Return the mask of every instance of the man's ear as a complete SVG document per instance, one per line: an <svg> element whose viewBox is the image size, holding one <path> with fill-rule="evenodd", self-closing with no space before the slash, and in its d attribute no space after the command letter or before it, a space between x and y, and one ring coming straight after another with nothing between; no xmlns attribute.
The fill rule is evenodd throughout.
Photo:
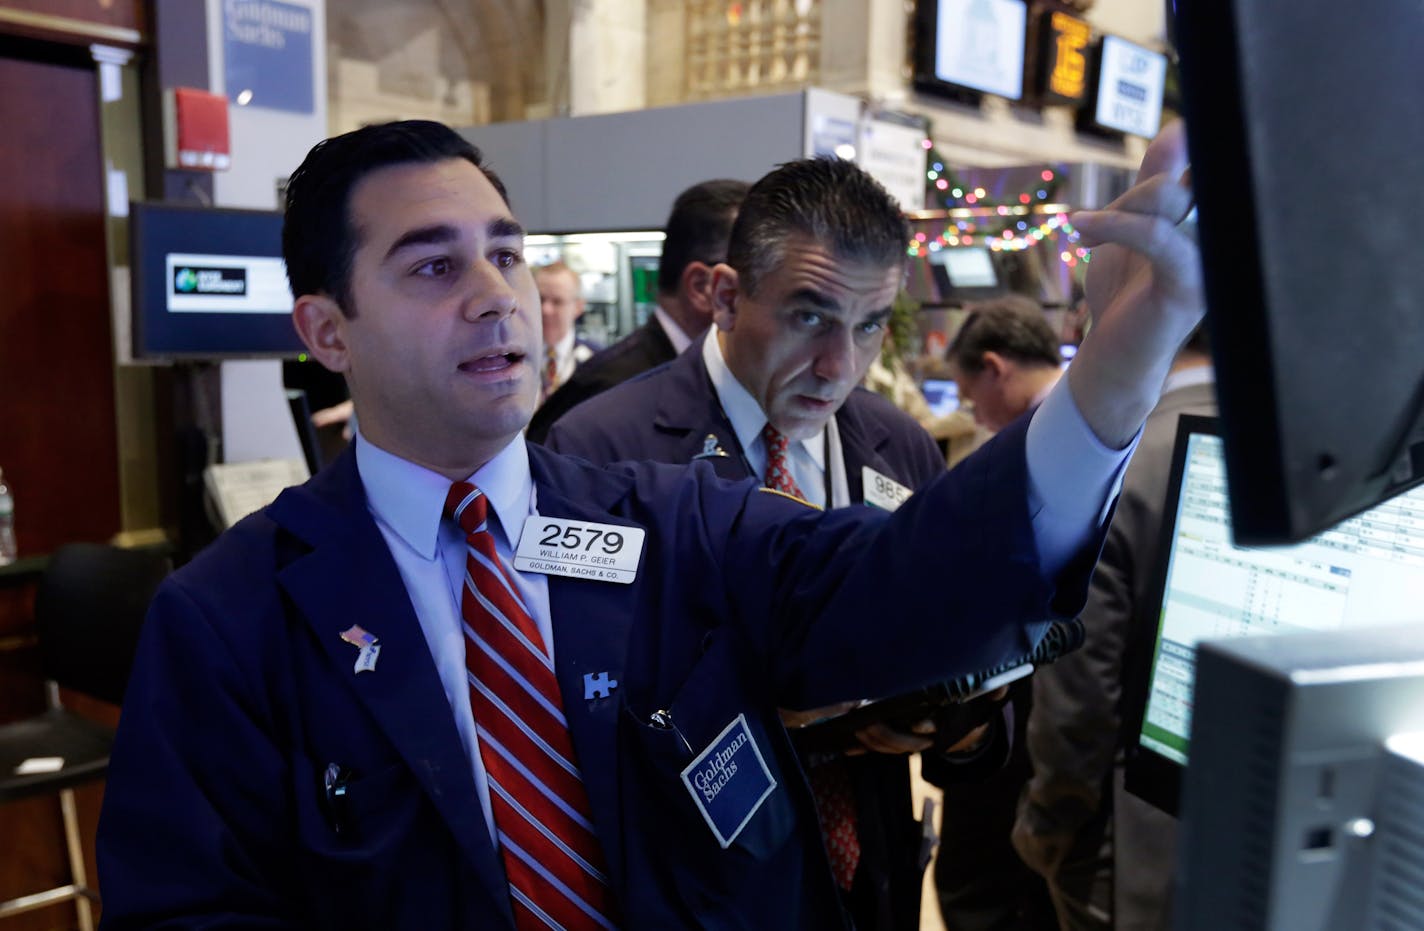
<svg viewBox="0 0 1424 931"><path fill-rule="evenodd" d="M1010 371L1010 362L1005 356L991 350L983 353L981 358L982 364L982 371L991 373L996 380L1000 380Z"/></svg>
<svg viewBox="0 0 1424 931"><path fill-rule="evenodd" d="M723 331L730 331L734 328L736 313L735 305L739 290L739 277L737 271L725 263L719 263L711 269L711 283L707 290L713 322Z"/></svg>
<svg viewBox="0 0 1424 931"><path fill-rule="evenodd" d="M293 311L293 322L296 330L312 357L333 372L345 372L349 369L350 361L346 339L346 328L348 320L335 300L323 295L304 295L296 300Z"/></svg>

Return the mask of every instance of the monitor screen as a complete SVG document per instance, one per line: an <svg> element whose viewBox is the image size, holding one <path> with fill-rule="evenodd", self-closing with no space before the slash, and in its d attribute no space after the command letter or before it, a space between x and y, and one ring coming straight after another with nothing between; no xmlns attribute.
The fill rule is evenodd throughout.
<svg viewBox="0 0 1424 931"><path fill-rule="evenodd" d="M939 250L930 254L929 261L943 267L953 289L981 288L993 288L998 286L999 279L988 248L970 247L956 247Z"/></svg>
<svg viewBox="0 0 1424 931"><path fill-rule="evenodd" d="M1167 66L1167 56L1134 44L1116 36L1108 35L1103 38L1100 49L1098 79L1094 108L1094 121L1102 128L1145 137L1154 136L1160 127Z"/></svg>
<svg viewBox="0 0 1424 931"><path fill-rule="evenodd" d="M1216 377L1225 435L1234 525L1239 538L1252 543L1300 540L1424 480L1424 326L1420 326L1424 271L1416 241L1417 197L1403 193L1424 190L1424 94L1395 92L1420 73L1419 14L1392 0L1302 6L1291 0L1194 0L1174 4L1183 98ZM1305 220L1304 208L1313 202L1329 205L1324 226Z"/></svg>
<svg viewBox="0 0 1424 931"><path fill-rule="evenodd" d="M923 90L952 92L956 87L1017 100L1023 97L1024 53L1026 37L1027 8L1021 0L921 0L917 6L916 86Z"/></svg>
<svg viewBox="0 0 1424 931"><path fill-rule="evenodd" d="M291 322L292 300L281 255L282 213L150 203L133 203L131 211L131 262L134 357L148 359L182 358L295 357L303 348Z"/></svg>
<svg viewBox="0 0 1424 931"><path fill-rule="evenodd" d="M921 386L921 390L927 402L932 413L936 416L946 416L958 409L960 403L957 383L950 379L925 379Z"/></svg>
<svg viewBox="0 0 1424 931"><path fill-rule="evenodd" d="M1182 417L1165 504L1157 583L1153 588L1158 625L1142 655L1147 669L1136 677L1141 721L1133 720L1136 744L1128 763L1128 789L1170 812L1175 810L1182 768L1188 761L1197 644L1204 639L1311 631L1335 631L1420 621L1424 589L1424 489L1406 493L1300 543L1285 546L1241 547L1233 543L1222 438L1214 418Z"/></svg>

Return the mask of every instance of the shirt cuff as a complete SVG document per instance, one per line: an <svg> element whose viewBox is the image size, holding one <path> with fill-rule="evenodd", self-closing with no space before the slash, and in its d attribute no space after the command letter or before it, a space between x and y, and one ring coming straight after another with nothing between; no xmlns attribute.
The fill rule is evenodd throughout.
<svg viewBox="0 0 1424 931"><path fill-rule="evenodd" d="M1040 406L1033 412L1025 440L1029 487L1028 497L1032 527L1044 578L1052 580L1101 527L1120 490L1126 466L1141 437L1141 427L1123 450L1109 449L1097 438L1078 409L1065 378L1061 377Z"/></svg>

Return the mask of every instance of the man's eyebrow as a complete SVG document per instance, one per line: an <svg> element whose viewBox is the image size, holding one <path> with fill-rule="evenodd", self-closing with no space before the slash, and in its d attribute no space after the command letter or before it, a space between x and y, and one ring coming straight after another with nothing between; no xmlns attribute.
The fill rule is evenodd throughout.
<svg viewBox="0 0 1424 931"><path fill-rule="evenodd" d="M497 239L502 238L522 238L525 234L525 230L519 222L509 217L501 217L490 221L487 227L487 235L491 238Z"/></svg>
<svg viewBox="0 0 1424 931"><path fill-rule="evenodd" d="M437 224L411 230L402 235L391 245L386 254L386 259L407 247L449 243L458 240L460 233L453 225L445 224Z"/></svg>
<svg viewBox="0 0 1424 931"><path fill-rule="evenodd" d="M790 294L787 299L787 304L809 304L822 310L829 311L835 311L839 309L838 302L813 288L803 286Z"/></svg>
<svg viewBox="0 0 1424 931"><path fill-rule="evenodd" d="M403 249L413 246L440 245L457 241L461 235L460 230L452 224L435 224L408 231L397 239L387 251L386 258L390 257ZM501 217L490 221L486 228L486 235L492 239L522 238L525 234L524 228L514 219L507 217Z"/></svg>

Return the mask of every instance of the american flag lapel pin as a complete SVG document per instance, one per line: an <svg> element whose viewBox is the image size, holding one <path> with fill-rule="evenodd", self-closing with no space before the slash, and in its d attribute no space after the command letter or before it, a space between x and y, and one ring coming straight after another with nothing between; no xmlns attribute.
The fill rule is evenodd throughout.
<svg viewBox="0 0 1424 931"><path fill-rule="evenodd" d="M357 647L359 652L353 668L354 673L358 674L364 672L374 671L381 647L376 636L368 632L358 625L354 624L349 628L339 633L342 640Z"/></svg>

